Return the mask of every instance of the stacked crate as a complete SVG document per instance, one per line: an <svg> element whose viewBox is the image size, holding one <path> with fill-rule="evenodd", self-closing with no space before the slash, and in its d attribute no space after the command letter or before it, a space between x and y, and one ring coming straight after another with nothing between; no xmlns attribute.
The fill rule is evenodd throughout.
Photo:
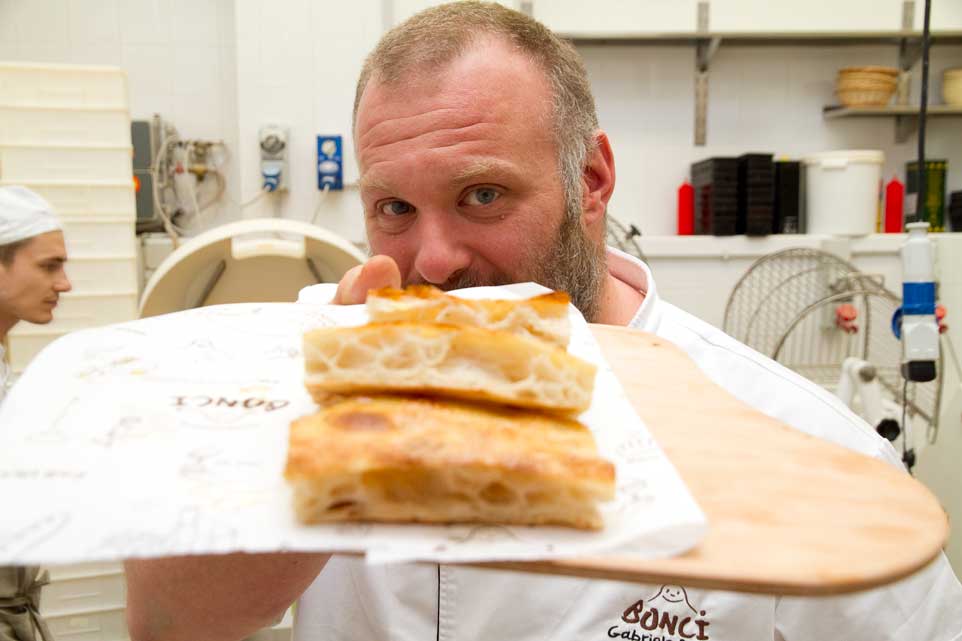
<svg viewBox="0 0 962 641"><path fill-rule="evenodd" d="M715 157L691 165L691 181L694 191L694 233L704 235L733 235L737 233L738 195L738 178L739 162L737 158L727 158Z"/></svg>
<svg viewBox="0 0 962 641"><path fill-rule="evenodd" d="M68 257L67 272L74 290L62 295L52 323L42 326L21 322L8 334L10 366L19 373L44 346L67 332L137 318L138 289L135 224L136 214L131 159L130 121L125 73L120 68L0 63L0 185L22 185L36 192L50 202L63 224Z"/></svg>
<svg viewBox="0 0 962 641"><path fill-rule="evenodd" d="M802 196L801 162L796 161L777 161L775 165L775 198L774 202L775 232L787 234L805 233L804 219L803 214L804 210Z"/></svg>
<svg viewBox="0 0 962 641"><path fill-rule="evenodd" d="M126 586L121 563L87 563L49 567L51 581L42 591L40 611L57 641L126 641L129 637L126 625Z"/></svg>
<svg viewBox="0 0 962 641"><path fill-rule="evenodd" d="M774 224L775 169L772 154L744 154L738 158L738 206L737 233L756 236L772 234L778 231Z"/></svg>

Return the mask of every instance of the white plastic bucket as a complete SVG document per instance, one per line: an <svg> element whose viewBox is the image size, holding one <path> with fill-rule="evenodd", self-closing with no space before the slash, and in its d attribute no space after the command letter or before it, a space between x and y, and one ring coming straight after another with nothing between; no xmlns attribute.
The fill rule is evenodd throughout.
<svg viewBox="0 0 962 641"><path fill-rule="evenodd" d="M878 214L879 185L884 157L883 151L869 150L841 150L812 154L804 158L806 172L807 232L813 234L857 236L874 233Z"/></svg>

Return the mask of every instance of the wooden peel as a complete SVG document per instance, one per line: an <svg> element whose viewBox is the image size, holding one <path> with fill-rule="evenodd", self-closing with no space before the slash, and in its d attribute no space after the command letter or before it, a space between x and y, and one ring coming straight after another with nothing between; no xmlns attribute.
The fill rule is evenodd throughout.
<svg viewBox="0 0 962 641"><path fill-rule="evenodd" d="M650 334L622 328L596 325L591 328L637 411L677 469L707 517L710 531L698 547L679 557L649 561L628 556L600 556L559 561L487 563L479 566L551 574L783 595L830 595L858 591L890 583L920 570L937 556L948 535L948 517L930 491L909 475L882 462L801 433L745 405L709 380L688 356L672 343Z"/></svg>

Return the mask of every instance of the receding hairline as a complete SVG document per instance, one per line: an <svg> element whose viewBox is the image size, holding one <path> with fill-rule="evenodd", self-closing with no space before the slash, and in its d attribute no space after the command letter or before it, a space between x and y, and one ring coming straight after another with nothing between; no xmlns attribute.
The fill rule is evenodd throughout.
<svg viewBox="0 0 962 641"><path fill-rule="evenodd" d="M556 91L551 82L549 71L536 55L514 42L509 35L498 31L485 31L467 36L462 46L449 56L445 57L439 66L427 61L415 61L400 64L392 74L385 74L382 67L368 68L367 63L358 82L352 119L352 131L355 137L360 106L367 89L373 85L379 85L392 89L402 85L406 81L427 77L429 73L435 76L441 76L460 60L486 46L499 46L505 50L520 57L532 66L551 95Z"/></svg>

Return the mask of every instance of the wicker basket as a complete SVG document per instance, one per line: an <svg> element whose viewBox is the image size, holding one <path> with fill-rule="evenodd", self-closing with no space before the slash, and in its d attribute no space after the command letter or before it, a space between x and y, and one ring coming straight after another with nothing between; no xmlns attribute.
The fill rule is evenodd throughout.
<svg viewBox="0 0 962 641"><path fill-rule="evenodd" d="M888 76L892 78L897 78L899 72L898 68L878 66L863 66L859 67L847 67L839 70L839 75L846 75L854 73L863 73L880 74Z"/></svg>
<svg viewBox="0 0 962 641"><path fill-rule="evenodd" d="M885 106L889 103L894 92L889 90L850 89L852 90L837 90L836 94L843 106L850 107L881 106Z"/></svg>
<svg viewBox="0 0 962 641"><path fill-rule="evenodd" d="M943 75L942 93L945 104L956 106L962 106L962 68L946 69Z"/></svg>
<svg viewBox="0 0 962 641"><path fill-rule="evenodd" d="M841 69L837 74L835 92L842 104L849 107L870 106L884 106L888 104L897 89L898 75L898 69L883 67L851 67Z"/></svg>

